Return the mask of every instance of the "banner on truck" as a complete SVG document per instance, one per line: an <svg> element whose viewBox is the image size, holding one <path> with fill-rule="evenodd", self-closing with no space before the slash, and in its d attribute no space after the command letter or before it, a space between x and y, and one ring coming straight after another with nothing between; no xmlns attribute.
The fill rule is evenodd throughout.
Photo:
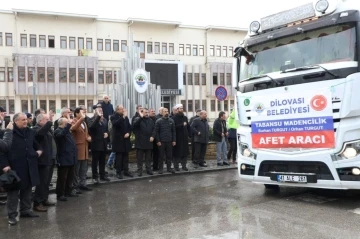
<svg viewBox="0 0 360 239"><path fill-rule="evenodd" d="M331 94L331 90L302 92L296 93L294 92L276 96L253 96L251 101L252 117L251 127L252 129L252 144L253 148L331 148L335 147L335 140Z"/></svg>

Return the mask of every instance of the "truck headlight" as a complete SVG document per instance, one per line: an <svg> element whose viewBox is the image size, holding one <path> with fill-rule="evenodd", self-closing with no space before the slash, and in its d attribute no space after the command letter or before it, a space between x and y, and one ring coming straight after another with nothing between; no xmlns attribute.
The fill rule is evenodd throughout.
<svg viewBox="0 0 360 239"><path fill-rule="evenodd" d="M344 143L344 145L341 151L336 155L344 159L350 159L355 157L359 155L360 151L360 140L355 140L357 141L352 141Z"/></svg>
<svg viewBox="0 0 360 239"><path fill-rule="evenodd" d="M243 157L248 157L254 159L255 161L256 157L256 154L250 151L250 148L249 150L248 145L244 144L241 143L240 146L240 151L241 155L245 156Z"/></svg>
<svg viewBox="0 0 360 239"><path fill-rule="evenodd" d="M329 2L326 0L319 0L315 5L316 12L317 11L322 13L326 13L324 12L328 9L329 5Z"/></svg>

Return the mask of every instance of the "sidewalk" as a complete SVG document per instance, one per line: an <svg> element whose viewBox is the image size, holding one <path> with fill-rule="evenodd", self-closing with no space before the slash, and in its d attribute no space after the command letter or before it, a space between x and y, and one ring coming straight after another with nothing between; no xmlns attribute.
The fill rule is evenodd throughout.
<svg viewBox="0 0 360 239"><path fill-rule="evenodd" d="M183 171L180 166L180 170L174 174L169 173L166 171L166 167L164 164L164 172L161 176L157 171L153 171L154 175L148 175L145 169L143 169L143 176L139 177L137 174L137 163L130 163L129 166L130 171L133 173L134 177L132 178L124 176L124 179L118 179L116 176L116 170L114 169L112 170L106 167L106 170L111 181L107 182L101 181L100 184L105 184L123 182L127 182L137 180L168 176L173 176L186 174L199 173L224 170L237 169L237 164L230 164L230 166L217 166L217 162L215 158L215 160L207 160L206 162L208 167L195 169L190 159L187 164L189 171ZM92 179L91 165L89 165L87 176L87 185L93 185L94 183ZM55 168L52 180L53 187L50 187L50 192L54 192L56 184L57 176L57 168Z"/></svg>

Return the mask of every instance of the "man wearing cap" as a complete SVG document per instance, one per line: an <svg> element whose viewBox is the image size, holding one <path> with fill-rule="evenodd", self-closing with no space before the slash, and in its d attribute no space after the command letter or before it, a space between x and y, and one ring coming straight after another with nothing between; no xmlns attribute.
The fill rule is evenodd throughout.
<svg viewBox="0 0 360 239"><path fill-rule="evenodd" d="M195 133L191 132L191 146L192 148L191 153L191 157L193 164L194 162L195 146L194 138L194 134ZM190 118L189 125L191 125L195 119L199 118L201 110L202 109L197 109L196 111L196 115Z"/></svg>
<svg viewBox="0 0 360 239"><path fill-rule="evenodd" d="M184 115L183 108L183 104L179 104L175 106L177 108L177 112L178 112L172 119L174 120L176 129L176 145L175 145L173 150L174 162L174 166L176 171L179 171L179 163L181 163L183 171L188 171L188 168L186 166L187 162L187 158L189 154L189 148L188 144L189 144L188 138L191 133L190 126L188 120L188 118Z"/></svg>

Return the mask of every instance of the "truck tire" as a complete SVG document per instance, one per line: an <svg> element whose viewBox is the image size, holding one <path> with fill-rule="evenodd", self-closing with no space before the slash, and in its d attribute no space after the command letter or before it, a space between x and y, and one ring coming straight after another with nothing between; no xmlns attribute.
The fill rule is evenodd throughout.
<svg viewBox="0 0 360 239"><path fill-rule="evenodd" d="M264 184L265 188L268 189L275 190L279 190L279 185L268 184Z"/></svg>

